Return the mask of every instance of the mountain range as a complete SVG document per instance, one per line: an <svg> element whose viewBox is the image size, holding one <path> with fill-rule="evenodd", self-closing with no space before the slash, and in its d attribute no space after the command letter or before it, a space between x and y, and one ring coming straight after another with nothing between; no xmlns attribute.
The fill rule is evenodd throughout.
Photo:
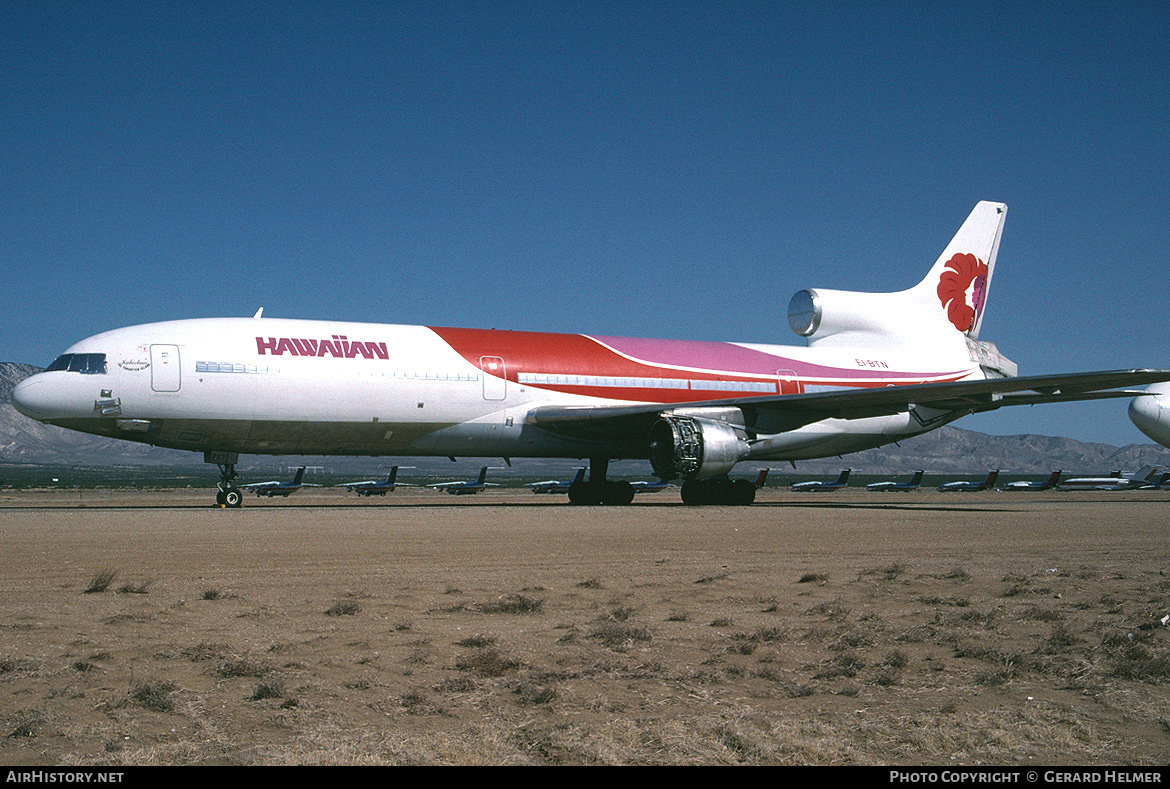
<svg viewBox="0 0 1170 789"><path fill-rule="evenodd" d="M931 432L882 447L835 458L800 461L793 467L776 462L776 469L817 475L849 467L862 474L899 474L923 468L929 473L976 473L996 468L1010 474L1037 475L1059 469L1069 473L1106 473L1116 470L1134 470L1147 465L1170 466L1170 450L1157 444L1133 444L1121 447L1041 435L995 436L946 425ZM132 442L99 437L45 425L17 413L10 403L11 390L19 381L42 369L32 365L0 362L0 464L112 466L201 466L202 458L196 453L158 448ZM240 467L286 468L292 462L328 466L340 472L363 472L400 462L446 474L455 471L448 460L431 458L282 458L242 456ZM569 459L558 461L516 459L492 472L493 476L572 473L583 461ZM648 462L632 461L613 467L615 474L650 475ZM482 463L477 459L468 459L462 466ZM491 458L486 461L494 464L503 459Z"/></svg>

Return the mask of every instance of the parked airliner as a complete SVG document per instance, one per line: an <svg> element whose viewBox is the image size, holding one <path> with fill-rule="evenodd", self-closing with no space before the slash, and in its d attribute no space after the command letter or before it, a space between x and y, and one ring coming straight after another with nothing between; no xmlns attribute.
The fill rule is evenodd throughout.
<svg viewBox="0 0 1170 789"><path fill-rule="evenodd" d="M1163 472L1161 476L1156 480L1152 480L1149 484L1140 485L1140 489L1170 489L1170 472Z"/></svg>
<svg viewBox="0 0 1170 789"><path fill-rule="evenodd" d="M1128 490L1142 487L1153 482L1155 476L1163 470L1162 466L1149 465L1142 467L1138 472L1126 473L1115 471L1111 476L1097 477L1078 477L1066 479L1057 486L1057 490Z"/></svg>
<svg viewBox="0 0 1170 789"><path fill-rule="evenodd" d="M994 485L1000 470L991 470L986 478L980 481L954 481L944 483L938 487L938 491L949 492L981 492L990 488Z"/></svg>
<svg viewBox="0 0 1170 789"><path fill-rule="evenodd" d="M354 492L359 496L385 495L400 486L404 485L396 480L400 466L393 466L385 479L357 481L343 484L348 490Z"/></svg>
<svg viewBox="0 0 1170 789"><path fill-rule="evenodd" d="M485 482L488 469L486 466L481 468L477 478L473 480L462 480L430 484L426 486L438 490L443 490L453 495L463 495L476 494L495 484Z"/></svg>
<svg viewBox="0 0 1170 789"><path fill-rule="evenodd" d="M586 467L581 467L571 480L547 480L528 484L534 494L549 494L560 493L567 494L574 484L579 484L585 481Z"/></svg>
<svg viewBox="0 0 1170 789"><path fill-rule="evenodd" d="M794 491L803 492L826 492L838 490L847 487L847 481L851 471L850 469L843 469L836 480L831 481L823 480L806 481L795 483L791 486Z"/></svg>
<svg viewBox="0 0 1170 789"><path fill-rule="evenodd" d="M286 498L290 495L303 487L302 481L306 466L301 466L297 470L293 479L284 481L278 480L247 484L242 487L255 493L259 496L273 497L278 495Z"/></svg>
<svg viewBox="0 0 1170 789"><path fill-rule="evenodd" d="M1000 489L1003 491L1029 491L1036 492L1048 490L1056 486L1062 473L1062 470L1054 470L1048 478L1042 481L1014 481L1003 485Z"/></svg>
<svg viewBox="0 0 1170 789"><path fill-rule="evenodd" d="M980 201L919 284L891 294L802 289L789 300L788 323L808 347L698 341L277 319L264 317L183 320L135 326L95 335L73 344L44 371L16 385L11 399L20 412L49 425L197 452L220 467L219 503L240 506L234 471L240 454L582 458L591 472L568 496L573 503L622 503L630 501L628 483L606 480L610 460L649 459L656 477L681 481L683 500L696 503L751 503L755 489L735 484L728 475L737 463L831 457L895 442L973 414L1008 405L1136 396L1144 385L1170 379L1168 370L1132 370L1019 377L1016 365L979 337L1006 214L1005 205ZM762 288L733 296L739 308L754 310L770 326L772 314ZM659 283L692 300L706 296L702 282ZM884 256L876 248L859 265L872 266Z"/></svg>
<svg viewBox="0 0 1170 789"><path fill-rule="evenodd" d="M907 492L919 489L924 475L924 470L917 470L908 481L882 481L869 484L866 486L867 490L883 492Z"/></svg>

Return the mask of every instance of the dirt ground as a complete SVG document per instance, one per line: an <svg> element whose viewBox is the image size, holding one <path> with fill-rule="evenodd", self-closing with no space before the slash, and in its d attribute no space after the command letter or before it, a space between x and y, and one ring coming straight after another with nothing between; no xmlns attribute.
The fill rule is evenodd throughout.
<svg viewBox="0 0 1170 789"><path fill-rule="evenodd" d="M570 507L560 498L501 488L473 496L397 492L370 500L309 488L286 500L248 499L242 511L209 508L209 491L0 491L0 762L6 765L371 764L1167 765L1170 749L1170 543L1167 539L1168 492L1077 493L764 493L754 507L687 507L671 491L641 497L630 507Z"/></svg>

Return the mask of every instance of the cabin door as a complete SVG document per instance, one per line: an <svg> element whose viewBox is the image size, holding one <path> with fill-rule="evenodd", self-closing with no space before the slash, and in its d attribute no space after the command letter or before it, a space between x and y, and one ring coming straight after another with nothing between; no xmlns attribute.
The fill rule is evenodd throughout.
<svg viewBox="0 0 1170 789"><path fill-rule="evenodd" d="M165 345L157 344L150 346L151 360L151 378L153 391L160 392L179 392L181 382L179 349L177 345Z"/></svg>
<svg viewBox="0 0 1170 789"><path fill-rule="evenodd" d="M782 369L776 372L780 380L780 394L798 394L802 392L802 388L801 383L795 371Z"/></svg>
<svg viewBox="0 0 1170 789"><path fill-rule="evenodd" d="M507 383L505 362L501 357L491 356L483 356L480 360L483 377L483 396L485 400L505 400Z"/></svg>

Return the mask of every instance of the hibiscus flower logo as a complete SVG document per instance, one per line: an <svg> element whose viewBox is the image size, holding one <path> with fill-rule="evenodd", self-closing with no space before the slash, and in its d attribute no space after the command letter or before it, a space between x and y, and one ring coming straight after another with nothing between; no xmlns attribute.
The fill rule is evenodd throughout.
<svg viewBox="0 0 1170 789"><path fill-rule="evenodd" d="M960 331L968 333L974 326L978 315L983 307L986 291L988 268L986 264L970 253L956 253L946 264L946 270L941 275L937 289L937 293L942 305L947 311L948 320ZM967 301L969 291L971 301Z"/></svg>

